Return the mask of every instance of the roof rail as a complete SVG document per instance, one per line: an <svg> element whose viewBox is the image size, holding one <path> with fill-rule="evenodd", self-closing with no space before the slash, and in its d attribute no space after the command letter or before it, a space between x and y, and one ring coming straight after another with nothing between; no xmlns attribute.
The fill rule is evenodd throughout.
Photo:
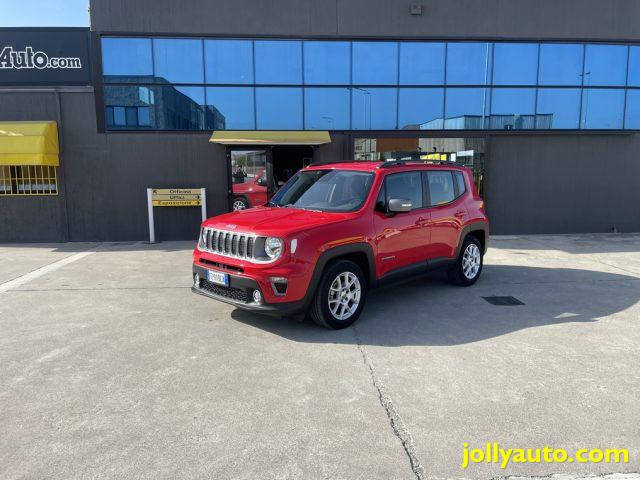
<svg viewBox="0 0 640 480"><path fill-rule="evenodd" d="M314 167L319 166L330 165L338 163L372 163L366 160L339 160L337 161L330 161L314 162L308 165L307 167Z"/></svg>
<svg viewBox="0 0 640 480"><path fill-rule="evenodd" d="M414 165L437 164L453 164L453 162L446 160L424 159L426 160L406 160L390 161L382 163L378 168L385 168L383 169L398 167L408 165Z"/></svg>

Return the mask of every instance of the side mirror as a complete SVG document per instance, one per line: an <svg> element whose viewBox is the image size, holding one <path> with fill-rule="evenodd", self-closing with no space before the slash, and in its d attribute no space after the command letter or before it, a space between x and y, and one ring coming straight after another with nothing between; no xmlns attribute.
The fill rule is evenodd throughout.
<svg viewBox="0 0 640 480"><path fill-rule="evenodd" d="M259 178L257 182L258 185L261 186L266 186L267 184L267 183L266 179Z"/></svg>
<svg viewBox="0 0 640 480"><path fill-rule="evenodd" d="M412 210L413 206L411 200L405 199L400 199L394 198L388 200L387 209L390 212L396 213L409 212Z"/></svg>

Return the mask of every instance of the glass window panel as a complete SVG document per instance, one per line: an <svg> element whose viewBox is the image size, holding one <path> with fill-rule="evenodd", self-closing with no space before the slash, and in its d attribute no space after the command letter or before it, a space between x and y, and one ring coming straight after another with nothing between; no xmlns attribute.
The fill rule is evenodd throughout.
<svg viewBox="0 0 640 480"><path fill-rule="evenodd" d="M156 81L160 82L179 83L203 83L204 79L203 69L202 48L202 41L198 39L159 39L155 38L153 43Z"/></svg>
<svg viewBox="0 0 640 480"><path fill-rule="evenodd" d="M484 119L485 105L488 100L487 90L483 88L449 88L446 90L445 113L445 129L484 129Z"/></svg>
<svg viewBox="0 0 640 480"><path fill-rule="evenodd" d="M127 126L137 126L138 124L138 116L137 107L126 107L126 122Z"/></svg>
<svg viewBox="0 0 640 480"><path fill-rule="evenodd" d="M256 101L257 129L290 130L301 130L303 127L302 108L302 88L257 87L256 90Z"/></svg>
<svg viewBox="0 0 640 480"><path fill-rule="evenodd" d="M430 206L442 205L451 202L455 199L455 189L451 171L427 171L428 184L430 201Z"/></svg>
<svg viewBox="0 0 640 480"><path fill-rule="evenodd" d="M582 101L582 114L581 125L583 129L621 129L623 121L624 99L624 95L625 91L621 89L584 89Z"/></svg>
<svg viewBox="0 0 640 480"><path fill-rule="evenodd" d="M631 46L629 54L629 69L628 76L629 74L628 85L631 86L640 86L640 46Z"/></svg>
<svg viewBox="0 0 640 480"><path fill-rule="evenodd" d="M255 53L256 83L261 84L300 84L302 81L302 41L284 41L278 40L268 41L255 41Z"/></svg>
<svg viewBox="0 0 640 480"><path fill-rule="evenodd" d="M353 54L352 66L353 70L353 84L376 85L393 85L397 84L398 54L398 46L397 42L353 42L352 46Z"/></svg>
<svg viewBox="0 0 640 480"><path fill-rule="evenodd" d="M253 83L253 46L251 40L205 40L204 44L205 48L205 77L207 83L224 84L249 84Z"/></svg>
<svg viewBox="0 0 640 480"><path fill-rule="evenodd" d="M115 107L113 108L114 114L114 125L119 126L125 126L126 124L125 111L125 107Z"/></svg>
<svg viewBox="0 0 640 480"><path fill-rule="evenodd" d="M491 115L489 124L489 128L494 129L506 130L519 129L531 129L535 128L535 89L531 88L494 88L492 91L491 106Z"/></svg>
<svg viewBox="0 0 640 480"><path fill-rule="evenodd" d="M576 44L540 44L539 85L568 85L581 86L582 74L583 54L584 46Z"/></svg>
<svg viewBox="0 0 640 480"><path fill-rule="evenodd" d="M579 129L580 101L580 89L555 88L540 88L538 94L536 116L536 128L541 129Z"/></svg>
<svg viewBox="0 0 640 480"><path fill-rule="evenodd" d="M305 84L339 84L348 85L350 82L350 43L338 41L304 41L304 80Z"/></svg>
<svg viewBox="0 0 640 480"><path fill-rule="evenodd" d="M147 38L112 38L106 37L102 39L102 52L103 74L105 78L105 82L123 82L148 81L153 76L152 53L151 39Z"/></svg>
<svg viewBox="0 0 640 480"><path fill-rule="evenodd" d="M377 129L381 130L396 129L397 95L397 88L362 88L354 87L352 90L352 129L362 129L366 130Z"/></svg>
<svg viewBox="0 0 640 480"><path fill-rule="evenodd" d="M584 86L624 86L626 82L627 54L627 47L620 45L586 45L585 61Z"/></svg>
<svg viewBox="0 0 640 480"><path fill-rule="evenodd" d="M447 84L452 85L483 85L487 83L489 76L487 71L490 64L490 44L486 43L481 43L461 42L459 43L449 43L447 47Z"/></svg>
<svg viewBox="0 0 640 480"><path fill-rule="evenodd" d="M249 87L208 87L206 90L206 105L207 127L216 130L255 130L254 107L253 88Z"/></svg>
<svg viewBox="0 0 640 480"><path fill-rule="evenodd" d="M493 78L493 85L535 85L537 80L538 44L506 43L495 43L493 57L494 57Z"/></svg>
<svg viewBox="0 0 640 480"><path fill-rule="evenodd" d="M307 88L305 91L305 130L345 130L350 128L350 97L348 88Z"/></svg>
<svg viewBox="0 0 640 480"><path fill-rule="evenodd" d="M440 85L444 84L445 44L433 42L402 42L400 45L400 85Z"/></svg>
<svg viewBox="0 0 640 480"><path fill-rule="evenodd" d="M625 122L625 129L634 129L636 130L640 129L640 90L627 90L627 100Z"/></svg>
<svg viewBox="0 0 640 480"><path fill-rule="evenodd" d="M160 129L173 130L201 130L205 128L204 87L186 87L162 86L154 88L154 95L156 107L156 113L158 125Z"/></svg>
<svg viewBox="0 0 640 480"><path fill-rule="evenodd" d="M419 209L423 207L423 191L422 176L418 170L413 172L407 172L388 175L385 179L386 204L391 199L405 199L412 201L412 209Z"/></svg>
<svg viewBox="0 0 640 480"><path fill-rule="evenodd" d="M444 89L440 88L401 88L399 94L399 114L398 129L443 129L443 101Z"/></svg>
<svg viewBox="0 0 640 480"><path fill-rule="evenodd" d="M104 89L104 99L108 122L107 127L116 129L121 128L136 129L136 124L127 125L127 115L131 120L132 113L126 114L131 107L138 107L138 117L137 126L146 129L153 128L157 128L155 121L155 96L152 91L153 87L129 86L120 86L106 85Z"/></svg>

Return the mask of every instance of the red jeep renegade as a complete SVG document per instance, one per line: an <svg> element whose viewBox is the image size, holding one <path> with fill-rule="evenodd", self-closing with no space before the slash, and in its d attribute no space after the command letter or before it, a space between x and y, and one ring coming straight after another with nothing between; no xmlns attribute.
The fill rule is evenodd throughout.
<svg viewBox="0 0 640 480"><path fill-rule="evenodd" d="M452 283L465 286L473 285L480 276L489 233L488 221L482 199L478 196L470 170L461 167L405 162L347 162L312 165L300 171L285 184L266 205L221 215L205 221L193 256L193 291L241 308L263 313L292 316L308 313L315 322L325 327L339 329L351 325L361 314L368 290L382 283L435 268L446 268Z"/></svg>

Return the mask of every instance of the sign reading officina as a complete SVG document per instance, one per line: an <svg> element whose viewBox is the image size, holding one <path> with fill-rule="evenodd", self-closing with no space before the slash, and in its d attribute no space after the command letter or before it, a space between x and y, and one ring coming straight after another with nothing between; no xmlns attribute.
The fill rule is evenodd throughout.
<svg viewBox="0 0 640 480"><path fill-rule="evenodd" d="M84 28L8 28L0 30L0 85L87 85L91 83L89 51L89 30Z"/></svg>

